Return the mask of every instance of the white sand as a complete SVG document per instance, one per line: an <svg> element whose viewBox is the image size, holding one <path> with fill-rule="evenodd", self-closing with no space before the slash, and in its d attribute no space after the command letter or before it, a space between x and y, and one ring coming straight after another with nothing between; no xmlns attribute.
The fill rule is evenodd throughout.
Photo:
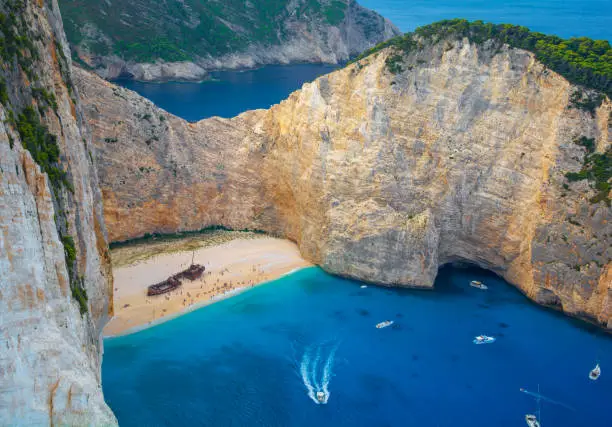
<svg viewBox="0 0 612 427"><path fill-rule="evenodd" d="M151 297L146 296L148 286L162 281L188 267L191 263L192 251L187 251L161 254L149 259L114 269L114 316L104 329L104 336L115 336L133 332L172 318L180 314L197 308L258 284L278 278L295 270L311 265L302 258L296 245L290 241L268 237L239 239L216 246L202 248L195 251L194 262L205 266L206 270L201 278L192 282L186 279L182 281L182 286L170 293Z"/></svg>

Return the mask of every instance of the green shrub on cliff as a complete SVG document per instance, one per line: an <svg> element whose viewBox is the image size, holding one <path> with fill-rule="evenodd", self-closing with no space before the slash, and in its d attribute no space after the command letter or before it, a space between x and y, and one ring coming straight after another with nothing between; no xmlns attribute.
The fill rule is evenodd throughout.
<svg viewBox="0 0 612 427"><path fill-rule="evenodd" d="M323 9L323 14L327 22L331 25L339 25L344 19L345 15L345 11L347 7L347 3L337 0L333 0L330 4Z"/></svg>
<svg viewBox="0 0 612 427"><path fill-rule="evenodd" d="M612 147L608 148L606 152L602 153L596 153L588 154L589 148L587 145L587 154L585 157L582 169L578 172L572 172L566 173L566 178L571 182L583 180L588 180L597 193L594 197L590 199L590 203L597 203L603 201L610 207L611 201L609 197L609 193L612 188L610 181L612 180Z"/></svg>
<svg viewBox="0 0 612 427"><path fill-rule="evenodd" d="M0 57L5 63L10 64L16 58L19 65L31 81L38 80L37 76L32 67L34 61L39 58L39 54L32 40L34 36L29 33L28 25L24 22L25 4L20 1L7 1L4 6L5 13L0 13Z"/></svg>
<svg viewBox="0 0 612 427"><path fill-rule="evenodd" d="M0 101L3 105L8 106L9 99L6 82L4 78L0 78Z"/></svg>
<svg viewBox="0 0 612 427"><path fill-rule="evenodd" d="M514 48L524 49L534 53L537 59L549 68L563 76L570 82L590 88L612 97L612 48L609 42L604 40L593 40L585 37L566 39L531 31L525 27L506 24L493 24L480 21L471 22L461 19L452 19L438 22L418 28L412 33L408 33L380 44L361 55L358 60L390 46L404 53L408 53L422 46L422 41L438 42L442 40L460 39L466 37L473 42L480 43L490 40L506 44ZM597 97L584 100L582 94L577 94L574 100L577 107L592 110L601 103L603 97Z"/></svg>
<svg viewBox="0 0 612 427"><path fill-rule="evenodd" d="M31 154L35 161L48 176L53 187L58 188L62 183L71 189L71 185L67 181L66 173L60 167L58 163L60 151L57 142L57 137L49 132L46 126L41 123L38 115L32 107L27 107L17 116L16 126L23 145Z"/></svg>
<svg viewBox="0 0 612 427"><path fill-rule="evenodd" d="M71 290L73 299L78 303L80 313L82 316L88 312L88 296L86 291L83 277L79 277L79 278L71 283Z"/></svg>

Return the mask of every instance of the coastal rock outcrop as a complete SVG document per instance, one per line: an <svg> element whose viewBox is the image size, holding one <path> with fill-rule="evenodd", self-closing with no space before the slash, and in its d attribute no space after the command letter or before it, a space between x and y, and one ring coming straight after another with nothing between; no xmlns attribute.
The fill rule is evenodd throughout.
<svg viewBox="0 0 612 427"><path fill-rule="evenodd" d="M209 70L251 68L268 64L284 64L300 62L329 63L336 64L358 54L380 42L399 34L399 30L379 14L362 7L353 0L296 0L275 3L257 0L241 3L185 0L180 2L158 3L147 0L113 3L87 0L77 5L71 0L59 0L70 42L78 60L106 79L125 77L143 81L178 80L203 80Z"/></svg>
<svg viewBox="0 0 612 427"><path fill-rule="evenodd" d="M100 333L112 310L112 275L102 212L102 201L90 147L91 135L87 132L77 90L72 83L69 51L56 1L37 1L24 0L0 2L0 232L0 426L76 425L116 426L116 419L104 401L100 383L101 346Z"/></svg>
<svg viewBox="0 0 612 427"><path fill-rule="evenodd" d="M432 42L402 58L402 70L389 70L397 54L387 48L310 83L273 108L248 112L233 119L212 118L191 124L173 116L133 93L79 70L77 84L82 94L93 135L111 241L119 241L154 233L194 230L219 224L238 229L260 229L295 240L304 256L331 273L392 286L432 287L439 265L455 262L471 262L498 273L533 300L612 329L611 208L585 180L568 181L565 174L582 170L588 153L580 138L590 140L596 153L610 152L612 103L607 98L592 112L573 107L571 98L580 89L540 63L531 52L486 42L477 44L466 39Z"/></svg>

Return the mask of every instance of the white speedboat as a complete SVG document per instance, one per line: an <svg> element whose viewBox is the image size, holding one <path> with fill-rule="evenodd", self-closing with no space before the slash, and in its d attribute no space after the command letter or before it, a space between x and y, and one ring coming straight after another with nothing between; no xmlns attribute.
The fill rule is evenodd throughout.
<svg viewBox="0 0 612 427"><path fill-rule="evenodd" d="M321 391L318 391L316 394L317 401L320 403L325 403L325 393Z"/></svg>
<svg viewBox="0 0 612 427"><path fill-rule="evenodd" d="M362 290L363 289L367 288L367 285L361 285Z"/></svg>
<svg viewBox="0 0 612 427"><path fill-rule="evenodd" d="M376 328L380 329L385 328L393 324L394 322L395 321L388 320L386 321L381 322L376 325Z"/></svg>
<svg viewBox="0 0 612 427"><path fill-rule="evenodd" d="M526 415L525 416L525 420L528 426L531 427L539 427L541 426L540 423L537 418L536 415L530 414Z"/></svg>
<svg viewBox="0 0 612 427"><path fill-rule="evenodd" d="M470 286L483 290L487 290L488 288L486 285L479 281L474 280L470 282Z"/></svg>
<svg viewBox="0 0 612 427"><path fill-rule="evenodd" d="M493 337L488 336L484 335L478 335L480 336L476 336L473 341L474 344L487 344L495 342L496 339Z"/></svg>
<svg viewBox="0 0 612 427"><path fill-rule="evenodd" d="M590 372L589 374L589 378L592 380L596 380L600 377L601 373L601 369L598 363Z"/></svg>

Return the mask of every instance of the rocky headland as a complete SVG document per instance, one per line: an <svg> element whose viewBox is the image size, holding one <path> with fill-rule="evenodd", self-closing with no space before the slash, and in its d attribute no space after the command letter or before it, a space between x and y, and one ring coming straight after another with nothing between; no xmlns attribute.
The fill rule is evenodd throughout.
<svg viewBox="0 0 612 427"><path fill-rule="evenodd" d="M489 40L452 36L430 38L414 35L414 49L398 49L399 43L384 45L345 68L311 82L272 109L247 112L233 119L212 118L192 124L173 116L134 93L79 69L76 80L93 134L104 202L104 213L111 240L120 241L152 233L170 233L221 224L236 229L258 229L296 241L304 258L335 274L391 286L431 288L440 265L455 262L470 262L496 272L537 302L612 329L611 212L606 182L592 181L589 168L600 160L609 175L611 101L599 95L594 106L584 105L593 92L573 84L541 63L532 52Z"/></svg>
<svg viewBox="0 0 612 427"><path fill-rule="evenodd" d="M197 81L205 79L209 70L251 68L268 64L310 63L337 63L345 61L382 41L399 34L399 30L387 20L374 12L362 7L353 0L295 0L277 3L258 0L247 2L223 2L186 0L181 2L162 2L152 7L151 0L136 0L128 2L110 2L59 0L74 58L106 79L129 78L146 81L185 80Z"/></svg>

